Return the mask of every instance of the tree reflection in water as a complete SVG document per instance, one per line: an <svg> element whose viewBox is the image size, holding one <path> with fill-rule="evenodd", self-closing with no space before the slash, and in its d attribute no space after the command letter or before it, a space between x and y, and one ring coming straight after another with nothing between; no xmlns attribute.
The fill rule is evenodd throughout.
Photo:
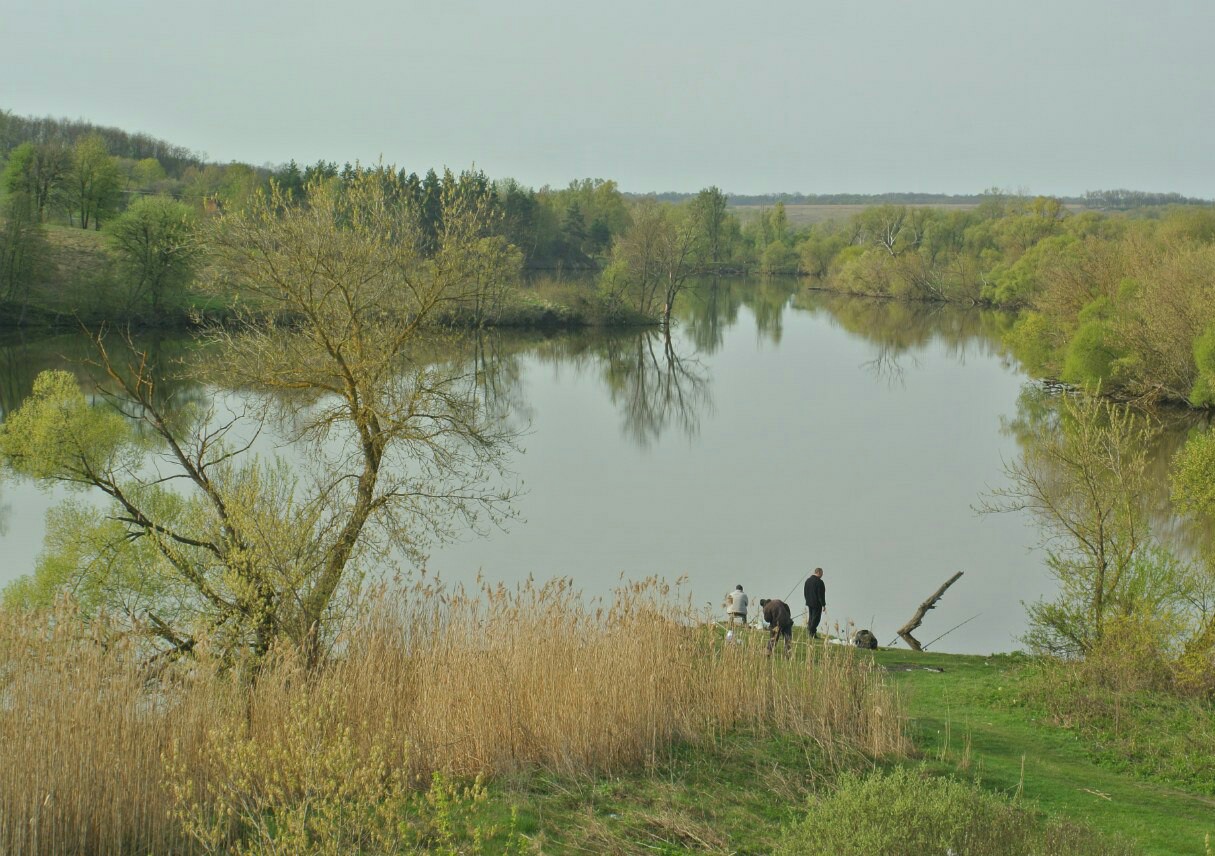
<svg viewBox="0 0 1215 856"><path fill-rule="evenodd" d="M639 447L647 448L659 440L668 427L673 426L690 439L698 434L702 412L712 407L709 373L695 356L683 357L677 351L669 331L646 330L629 339L614 339L607 342L605 372L611 400L621 409L625 434Z"/></svg>

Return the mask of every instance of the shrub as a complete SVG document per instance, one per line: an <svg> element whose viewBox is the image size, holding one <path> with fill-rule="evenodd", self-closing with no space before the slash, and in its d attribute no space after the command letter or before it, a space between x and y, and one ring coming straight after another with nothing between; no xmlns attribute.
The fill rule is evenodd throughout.
<svg viewBox="0 0 1215 856"><path fill-rule="evenodd" d="M1196 407L1215 407L1215 325L1211 325L1194 343L1193 350L1197 373L1197 378L1190 394L1190 403Z"/></svg>
<svg viewBox="0 0 1215 856"><path fill-rule="evenodd" d="M914 769L898 768L890 773L876 773L866 777L845 775L836 793L811 800L805 819L786 831L776 853L803 856L914 856L949 853L968 856L1030 856L1062 854L1121 854L1133 852L1128 845L1103 838L1085 827L1043 820L1037 813L1013 801L981 790L978 786L948 779L934 778Z"/></svg>
<svg viewBox="0 0 1215 856"><path fill-rule="evenodd" d="M1013 328L1005 337L1005 343L1012 351L1031 375L1042 376L1053 374L1057 363L1056 350L1053 340L1059 336L1047 316L1036 311L1026 311L1017 321Z"/></svg>
<svg viewBox="0 0 1215 856"><path fill-rule="evenodd" d="M1159 689L1166 680L1185 681L1184 660L1166 665L1177 674L1171 679L1148 640L1151 630L1129 631L1125 639L1110 635L1085 660L1040 660L1026 672L1023 686L1027 703L1043 712L1050 721L1075 733L1097 763L1110 769L1208 795L1215 794L1215 714L1208 703Z"/></svg>

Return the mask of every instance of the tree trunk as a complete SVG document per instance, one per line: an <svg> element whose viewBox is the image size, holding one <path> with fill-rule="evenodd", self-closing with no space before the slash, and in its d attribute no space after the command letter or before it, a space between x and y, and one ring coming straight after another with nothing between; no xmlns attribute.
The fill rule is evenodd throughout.
<svg viewBox="0 0 1215 856"><path fill-rule="evenodd" d="M963 572L959 571L938 588L931 596L920 605L910 620L896 632L913 650L922 651L922 646L912 635L912 631L919 627L927 611L934 609L937 602L949 587L962 576Z"/></svg>

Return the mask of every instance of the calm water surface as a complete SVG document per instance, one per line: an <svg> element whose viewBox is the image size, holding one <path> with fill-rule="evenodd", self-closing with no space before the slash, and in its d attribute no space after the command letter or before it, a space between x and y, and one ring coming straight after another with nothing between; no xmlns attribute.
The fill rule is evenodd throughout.
<svg viewBox="0 0 1215 856"><path fill-rule="evenodd" d="M683 308L669 349L658 333L496 337L483 345L502 360L492 388L497 400L529 428L514 466L527 491L516 505L521 519L485 538L473 538L432 551L427 570L451 581L567 576L591 595L608 595L621 577L684 577L692 602L716 613L725 592L740 582L753 597L786 597L801 611L800 583L815 565L825 568L829 624L851 620L887 641L927 595L958 569L966 572L917 635L924 642L973 617L934 647L980 653L1013 649L1025 622L1021 602L1050 592L1035 532L1019 515L978 516L971 508L987 487L1003 484L1002 461L1017 455L1016 440L1001 426L1015 418L1026 377L998 349L998 332L1009 320L1001 314L822 296L781 281L733 281L705 285ZM0 584L30 570L39 550L45 510L55 499L27 483L0 482ZM84 350L72 337L0 345L0 405L7 413L27 394L34 374ZM168 353L188 346L171 341L160 345Z"/></svg>

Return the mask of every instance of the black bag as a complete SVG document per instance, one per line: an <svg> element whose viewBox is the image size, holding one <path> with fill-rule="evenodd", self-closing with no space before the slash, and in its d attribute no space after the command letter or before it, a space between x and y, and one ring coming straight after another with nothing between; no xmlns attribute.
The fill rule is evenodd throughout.
<svg viewBox="0 0 1215 856"><path fill-rule="evenodd" d="M878 649L878 642L876 637L868 629L860 629L855 632L852 639L853 644L858 647L873 650Z"/></svg>

